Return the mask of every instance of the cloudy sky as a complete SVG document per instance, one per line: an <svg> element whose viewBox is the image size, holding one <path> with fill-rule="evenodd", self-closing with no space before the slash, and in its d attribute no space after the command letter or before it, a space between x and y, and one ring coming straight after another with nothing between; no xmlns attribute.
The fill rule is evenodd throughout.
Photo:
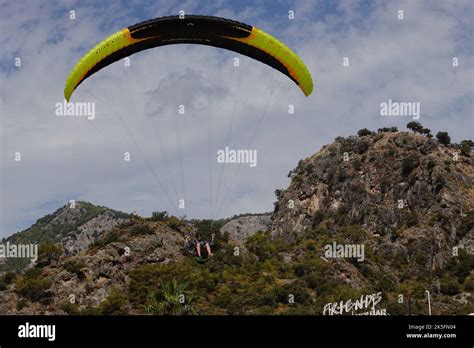
<svg viewBox="0 0 474 348"><path fill-rule="evenodd" d="M301 159L311 155L338 136L347 136L364 127L374 130L383 126L396 126L403 130L410 117L381 117L380 104L389 100L420 103L420 121L435 133L440 130L448 131L455 142L473 137L473 0L439 1L190 1L24 1L0 0L0 175L0 238L30 226L38 218L57 209L71 199L82 200L129 212L135 210L144 217L158 210L196 218L224 217L246 212L272 211L275 189L288 186L287 174ZM128 68L120 61L102 70L84 82L73 95L73 101L95 102L96 119L55 116L55 105L63 101L64 83L71 68L89 49L109 35L125 27L151 18L177 14L181 9L186 13L222 16L256 26L273 35L293 49L307 65L315 83L314 93L307 99L287 77L263 64L229 51L198 45L174 45L148 50L132 56ZM258 166L216 163L216 151L226 148L257 150ZM178 207L178 199L185 199L186 211ZM186 113L179 116L178 105L184 105ZM240 57L240 67L234 67L234 57ZM123 161L125 152L130 152L130 162ZM295 114L288 114L289 104L294 105ZM295 19L288 19L289 11L294 11ZM16 152L21 154L21 161L15 161ZM349 66L343 66L344 58L348 58Z"/></svg>

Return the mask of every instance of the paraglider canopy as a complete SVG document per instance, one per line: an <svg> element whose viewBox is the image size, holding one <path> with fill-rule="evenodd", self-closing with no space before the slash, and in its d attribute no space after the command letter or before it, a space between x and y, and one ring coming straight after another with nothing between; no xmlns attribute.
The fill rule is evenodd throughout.
<svg viewBox="0 0 474 348"><path fill-rule="evenodd" d="M287 46L272 36L257 28L246 24L218 17L190 15L184 17L172 16L158 18L139 23L123 29L110 36L98 44L80 59L67 78L64 90L64 95L67 101L79 84L99 70L114 62L143 50L165 45L184 43L208 45L234 51L252 58L270 66L286 75L297 84L305 95L309 96L313 89L312 77L303 61Z"/></svg>

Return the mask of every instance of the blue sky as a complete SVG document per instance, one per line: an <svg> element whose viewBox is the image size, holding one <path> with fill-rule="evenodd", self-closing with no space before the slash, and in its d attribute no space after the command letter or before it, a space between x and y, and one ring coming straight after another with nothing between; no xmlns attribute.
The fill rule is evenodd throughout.
<svg viewBox="0 0 474 348"><path fill-rule="evenodd" d="M405 127L408 118L382 118L379 103L391 100L421 102L421 123L434 131L446 130L456 142L473 136L473 1L248 1L30 1L0 1L0 132L1 137L0 162L0 238L27 227L37 219L61 206L71 199L84 200L116 209L148 215L157 210L175 211L172 205L185 196L187 216L203 218L273 210L274 190L288 186L287 172L301 159L311 155L336 137L350 135L365 127L375 130L383 126ZM308 66L315 83L314 93L307 99L290 80L263 64L227 51L195 45L176 45L145 51L131 57L132 66L127 70L118 62L102 70L79 87L74 96L77 101L96 102L96 120L61 118L54 115L54 104L61 102L64 83L71 68L95 44L121 28L155 17L177 14L180 9L190 14L207 14L229 18L257 26L275 36L292 48ZM259 152L257 168L218 165L214 153L226 146L244 149L249 144ZM187 105L187 116L177 119L176 110L179 104ZM241 67L235 70L231 64L237 55L241 60ZM123 152L131 152L132 160L126 164L123 160ZM288 104L295 104L295 115L288 115ZM18 68L13 65L15 57L21 57L22 65ZM22 154L22 162L14 162L15 151ZM288 20L288 10L295 10L295 20ZM76 20L69 19L69 10L76 11ZM350 59L349 68L342 65L344 56ZM459 59L459 67L452 67L453 56ZM399 9L404 12L404 20L397 19Z"/></svg>

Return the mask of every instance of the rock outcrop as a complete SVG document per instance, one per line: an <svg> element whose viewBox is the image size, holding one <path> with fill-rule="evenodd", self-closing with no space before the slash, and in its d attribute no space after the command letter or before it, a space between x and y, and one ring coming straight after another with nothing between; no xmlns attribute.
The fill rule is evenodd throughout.
<svg viewBox="0 0 474 348"><path fill-rule="evenodd" d="M403 132L395 132L340 138L314 155L299 162L297 168L290 173L291 183L287 189L277 192L278 197L273 215L272 238L281 238L290 243L302 238L321 238L323 234L335 238L336 234L346 238L346 242L361 243L376 256L386 260L386 272L396 279L399 272L395 267L395 259L407 262L417 260L417 265L406 270L410 274L421 274L425 271L434 271L445 268L452 260L457 249L463 249L470 253L474 253L472 220L474 211L474 159L460 153L459 148L443 146L436 141L420 135ZM348 230L360 232L360 238L356 239L349 236ZM347 262L347 274L354 273Z"/></svg>
<svg viewBox="0 0 474 348"><path fill-rule="evenodd" d="M14 234L2 241L17 244L59 244L65 254L76 254L85 250L103 234L111 230L116 226L130 220L129 214L121 212L108 208L94 205L87 202L79 201L72 204L67 204L52 213L41 218L29 228ZM29 262L15 262L15 260L10 260L0 259L0 273L10 270L18 271L26 266Z"/></svg>
<svg viewBox="0 0 474 348"><path fill-rule="evenodd" d="M73 254L81 252L87 249L89 245L95 242L102 233L112 230L116 226L128 220L122 218L118 218L106 210L105 212L89 220L80 226L74 231L69 234L60 241L66 253Z"/></svg>
<svg viewBox="0 0 474 348"><path fill-rule="evenodd" d="M163 223L138 220L121 226L98 239L96 245L91 245L88 249L77 255L65 256L41 269L41 278L51 280L51 285L47 291L48 295L42 297L41 301L30 301L27 306L21 307L16 306L17 303L26 302L15 290L14 285L6 291L0 293L0 298L4 304L0 309L1 314L65 314L63 309L72 298L78 309L97 306L114 290L125 291L128 281L128 272L144 264L164 264L181 261L183 257L182 249L183 245L183 239L181 233L168 227ZM146 231L143 235L135 231ZM143 226L148 226L144 230Z"/></svg>
<svg viewBox="0 0 474 348"><path fill-rule="evenodd" d="M239 245L243 245L248 237L254 234L258 231L266 232L270 230L271 224L271 214L263 214L261 215L250 215L238 217L230 221L223 226L220 230L222 235L228 234L229 239Z"/></svg>

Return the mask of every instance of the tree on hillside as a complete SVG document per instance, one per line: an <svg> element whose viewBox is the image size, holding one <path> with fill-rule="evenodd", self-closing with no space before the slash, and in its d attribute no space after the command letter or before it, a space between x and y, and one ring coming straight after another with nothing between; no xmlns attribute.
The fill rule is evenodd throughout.
<svg viewBox="0 0 474 348"><path fill-rule="evenodd" d="M447 132L438 132L436 135L438 142L444 145L449 145L451 141L451 139Z"/></svg>
<svg viewBox="0 0 474 348"><path fill-rule="evenodd" d="M407 128L411 130L415 133L419 133L421 134L424 128L423 127L420 122L412 121L406 125Z"/></svg>
<svg viewBox="0 0 474 348"><path fill-rule="evenodd" d="M362 137L363 136L373 135L372 134L372 132L366 128L362 128L364 129L361 129L357 132L358 136Z"/></svg>
<svg viewBox="0 0 474 348"><path fill-rule="evenodd" d="M422 134L428 137L431 137L431 130L427 128L422 128L421 130L421 134Z"/></svg>
<svg viewBox="0 0 474 348"><path fill-rule="evenodd" d="M151 220L156 221L160 221L162 222L168 219L169 217L168 213L165 211L156 211L152 213Z"/></svg>
<svg viewBox="0 0 474 348"><path fill-rule="evenodd" d="M474 141L470 140L462 140L460 144L461 149L461 153L466 156L469 156L471 151L471 147L474 146Z"/></svg>
<svg viewBox="0 0 474 348"><path fill-rule="evenodd" d="M398 132L398 131L397 127L383 127L378 129L378 132Z"/></svg>

